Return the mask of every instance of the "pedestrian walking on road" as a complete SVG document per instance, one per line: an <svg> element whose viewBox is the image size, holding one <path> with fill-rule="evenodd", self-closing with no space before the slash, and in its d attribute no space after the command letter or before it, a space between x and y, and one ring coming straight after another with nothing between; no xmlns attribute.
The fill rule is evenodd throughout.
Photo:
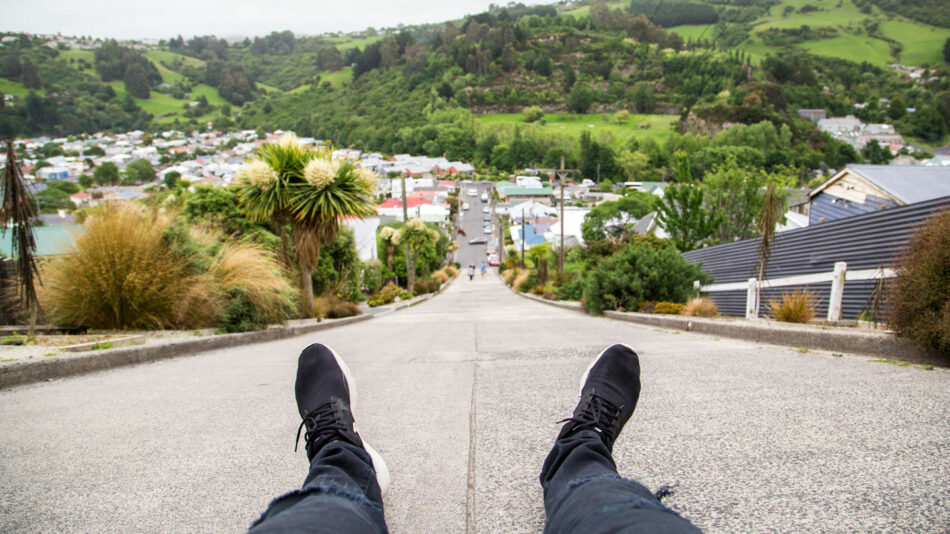
<svg viewBox="0 0 950 534"><path fill-rule="evenodd" d="M480 267L481 277L483 280L485 276L487 271L487 267L486 263L482 260Z"/></svg>
<svg viewBox="0 0 950 534"><path fill-rule="evenodd" d="M638 355L626 345L614 345L604 350L591 364L581 379L580 400L570 417L566 419L542 467L540 477L546 515L545 533L644 533L691 534L701 532L688 521L662 504L656 496L640 483L619 476L612 455L614 442L633 413L640 393L640 369ZM295 390L299 413L303 419L297 434L305 427L305 444L310 467L302 488L275 499L249 529L253 534L300 532L335 533L387 533L382 500L390 484L389 471L381 456L357 434L353 414L357 393L349 369L333 350L320 343L306 347L299 357Z"/></svg>
<svg viewBox="0 0 950 534"><path fill-rule="evenodd" d="M475 272L475 264L471 262L468 269L468 274L471 282L474 278Z"/></svg>

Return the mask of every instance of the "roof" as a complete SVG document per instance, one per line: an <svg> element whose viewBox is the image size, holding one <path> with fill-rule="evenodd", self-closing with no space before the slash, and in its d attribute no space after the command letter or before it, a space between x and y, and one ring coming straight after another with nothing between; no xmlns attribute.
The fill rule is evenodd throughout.
<svg viewBox="0 0 950 534"><path fill-rule="evenodd" d="M950 168L942 167L873 165L865 164L850 164L837 174L809 194L810 199L819 193L849 171L857 174L890 195L897 201L905 205L946 196L950 196Z"/></svg>
<svg viewBox="0 0 950 534"><path fill-rule="evenodd" d="M548 196L553 195L553 189L546 187L509 187L504 190L504 196Z"/></svg>
<svg viewBox="0 0 950 534"><path fill-rule="evenodd" d="M53 256L67 253L73 245L75 234L83 231L83 227L79 225L61 225L57 226L38 226L33 229L37 245L36 256ZM0 254L7 257L12 257L12 232L8 231L6 233L0 232Z"/></svg>

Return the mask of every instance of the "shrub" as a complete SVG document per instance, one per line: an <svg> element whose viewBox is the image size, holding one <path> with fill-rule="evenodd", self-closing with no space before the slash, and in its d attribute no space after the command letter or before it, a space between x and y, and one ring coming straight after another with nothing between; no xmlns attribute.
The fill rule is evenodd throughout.
<svg viewBox="0 0 950 534"><path fill-rule="evenodd" d="M367 303L369 307L375 307L387 304L379 294L375 294L368 299Z"/></svg>
<svg viewBox="0 0 950 534"><path fill-rule="evenodd" d="M656 306L656 302L650 301L645 301L640 303L637 309L637 312L644 313L654 313Z"/></svg>
<svg viewBox="0 0 950 534"><path fill-rule="evenodd" d="M557 287L555 294L555 298L558 300L565 300L578 301L582 298L583 294L584 283L583 279L579 277Z"/></svg>
<svg viewBox="0 0 950 534"><path fill-rule="evenodd" d="M458 264L453 264L455 265L446 266L445 269L451 277L453 277L457 276L459 271L458 266Z"/></svg>
<svg viewBox="0 0 950 534"><path fill-rule="evenodd" d="M75 253L55 260L45 269L40 294L42 306L55 324L106 329L147 328L159 329L176 325L182 312L181 305L196 279L188 275L186 263L172 252L163 240L163 235L170 223L168 217L147 213L134 204L107 204L90 212L85 222L85 232L75 238Z"/></svg>
<svg viewBox="0 0 950 534"><path fill-rule="evenodd" d="M906 253L899 259L896 270L897 275L893 283L893 297L891 301L891 323L899 336L907 337L920 347L950 355L950 274L950 210L943 210L920 228L910 242Z"/></svg>
<svg viewBox="0 0 950 534"><path fill-rule="evenodd" d="M440 284L436 281L432 279L424 279L422 280L417 280L414 287L415 293L418 295L424 294L433 293L439 289Z"/></svg>
<svg viewBox="0 0 950 534"><path fill-rule="evenodd" d="M793 291L783 291L780 300L770 299L769 304L770 312L776 320L784 322L801 323L806 323L813 319L815 315L818 303L814 294L806 288Z"/></svg>
<svg viewBox="0 0 950 534"><path fill-rule="evenodd" d="M719 312L718 307L714 301L708 297L698 297L689 300L683 310L683 315L699 317L715 317Z"/></svg>
<svg viewBox="0 0 950 534"><path fill-rule="evenodd" d="M527 276L527 270L519 268L511 268L503 272L503 278L506 284L517 289Z"/></svg>
<svg viewBox="0 0 950 534"><path fill-rule="evenodd" d="M321 318L333 319L349 317L359 315L360 311L358 306L351 302L342 299L332 294L328 294L314 299L314 309L316 317Z"/></svg>
<svg viewBox="0 0 950 534"><path fill-rule="evenodd" d="M647 300L683 302L693 295L693 282L697 280L704 284L710 282L710 277L701 272L699 265L687 262L673 246L642 243L635 240L628 243L617 253L603 260L586 276L583 295L587 309L596 315L607 309L619 309L636 310L641 302Z"/></svg>
<svg viewBox="0 0 950 534"><path fill-rule="evenodd" d="M406 300L410 300L413 296L412 294L407 291L403 291L399 293L399 299L404 301Z"/></svg>
<svg viewBox="0 0 950 534"><path fill-rule="evenodd" d="M544 286L537 286L530 289L530 294L537 296L541 296L545 294L545 290Z"/></svg>
<svg viewBox="0 0 950 534"><path fill-rule="evenodd" d="M363 264L362 277L362 282L364 290L371 294L377 293L381 287L383 279L383 265L377 259Z"/></svg>
<svg viewBox="0 0 950 534"><path fill-rule="evenodd" d="M679 303L665 302L658 302L655 304L654 313L659 314L669 314L678 315L684 310L685 306Z"/></svg>
<svg viewBox="0 0 950 534"><path fill-rule="evenodd" d="M514 286L518 292L524 293L528 292L538 284L537 272L532 270L525 269L514 279Z"/></svg>
<svg viewBox="0 0 950 534"><path fill-rule="evenodd" d="M431 276L432 281L440 285L448 281L450 277L442 270L434 272ZM417 283L417 291L418 289L418 281Z"/></svg>

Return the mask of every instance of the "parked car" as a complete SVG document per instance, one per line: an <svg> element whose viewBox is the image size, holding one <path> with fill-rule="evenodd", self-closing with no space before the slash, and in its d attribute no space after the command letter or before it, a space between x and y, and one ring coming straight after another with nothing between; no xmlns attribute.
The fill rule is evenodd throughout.
<svg viewBox="0 0 950 534"><path fill-rule="evenodd" d="M485 234L490 234L492 233L492 229L491 226L485 226L483 230Z"/></svg>
<svg viewBox="0 0 950 534"><path fill-rule="evenodd" d="M489 206L483 206L482 211L483 213L488 214L490 213L490 209Z"/></svg>
<svg viewBox="0 0 950 534"><path fill-rule="evenodd" d="M469 239L469 244L486 244L488 240L487 239L486 237L477 237L470 240Z"/></svg>
<svg viewBox="0 0 950 534"><path fill-rule="evenodd" d="M469 203L465 202L464 202L462 206L463 210L469 210L470 208L470 207Z"/></svg>
<svg viewBox="0 0 950 534"><path fill-rule="evenodd" d="M491 266L499 266L500 264L499 258L497 254L493 254L489 256L488 260L488 264Z"/></svg>
<svg viewBox="0 0 950 534"><path fill-rule="evenodd" d="M472 197L477 196L477 189L476 189L472 188L474 189L470 189L467 191L467 195Z"/></svg>
<svg viewBox="0 0 950 534"><path fill-rule="evenodd" d="M490 214L488 215L484 215L483 218L483 222L490 222L491 220L491 216Z"/></svg>
<svg viewBox="0 0 950 534"><path fill-rule="evenodd" d="M481 198L481 202L485 203L488 202L489 198L487 194L488 193L482 193Z"/></svg>

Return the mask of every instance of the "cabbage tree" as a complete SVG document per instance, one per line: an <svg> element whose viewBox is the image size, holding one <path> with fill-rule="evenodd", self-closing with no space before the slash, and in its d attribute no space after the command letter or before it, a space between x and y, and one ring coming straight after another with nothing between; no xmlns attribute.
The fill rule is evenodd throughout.
<svg viewBox="0 0 950 534"><path fill-rule="evenodd" d="M402 245L406 246L409 252L409 268L407 274L407 289L410 293L414 292L415 275L418 263L418 257L420 252L428 246L434 245L440 239L440 234L437 230L427 227L421 219L417 218L412 218L407 222L405 226L394 233L392 240L395 245Z"/></svg>

